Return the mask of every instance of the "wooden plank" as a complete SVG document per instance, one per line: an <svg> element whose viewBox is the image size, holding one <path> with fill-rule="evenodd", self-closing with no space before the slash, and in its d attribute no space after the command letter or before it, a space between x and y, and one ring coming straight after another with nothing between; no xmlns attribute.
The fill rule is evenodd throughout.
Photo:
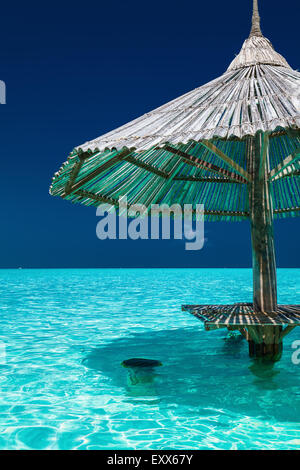
<svg viewBox="0 0 300 470"><path fill-rule="evenodd" d="M221 159L233 169L241 176L247 181L249 182L251 181L251 177L247 171L242 168L242 167L229 157L223 152L215 146L212 142L204 140L200 142L202 145Z"/></svg>
<svg viewBox="0 0 300 470"><path fill-rule="evenodd" d="M238 182L247 183L247 180L243 177L235 173L219 167L213 164L191 155L187 153L169 146L164 146L164 150L174 154L174 155L182 157L187 163L197 167L197 168L201 168L214 173L220 174Z"/></svg>

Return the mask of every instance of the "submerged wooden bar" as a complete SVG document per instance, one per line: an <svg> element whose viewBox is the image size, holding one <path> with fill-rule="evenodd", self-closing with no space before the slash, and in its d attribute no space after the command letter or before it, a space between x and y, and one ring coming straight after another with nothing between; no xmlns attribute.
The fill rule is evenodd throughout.
<svg viewBox="0 0 300 470"><path fill-rule="evenodd" d="M182 310L190 313L204 322L205 327L209 330L211 326L225 327L232 326L241 326L245 327L250 326L283 326L287 325L300 326L300 305L278 305L276 312L270 313L254 311L252 303L237 303L230 305L183 305Z"/></svg>
<svg viewBox="0 0 300 470"><path fill-rule="evenodd" d="M296 326L300 326L300 305L278 305L275 312L257 312L252 303L238 303L230 305L183 305L182 310L190 313L203 322L206 330L209 331L227 327L228 331L237 330L245 337L249 345L249 353L250 357L261 358L264 360L279 361L281 357L283 348L283 338L293 330Z"/></svg>

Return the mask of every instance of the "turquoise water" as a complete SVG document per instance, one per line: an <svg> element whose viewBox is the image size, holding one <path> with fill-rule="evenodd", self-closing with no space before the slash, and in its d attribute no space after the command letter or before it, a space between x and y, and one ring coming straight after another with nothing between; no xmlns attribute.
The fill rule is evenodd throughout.
<svg viewBox="0 0 300 470"><path fill-rule="evenodd" d="M0 341L0 449L17 449L300 449L300 366L292 363L292 342L300 338L297 328L285 339L283 359L272 368L257 366L249 359L247 345L244 341L232 343L225 342L226 330L205 332L200 321L179 309L182 303L222 303L251 300L251 271L243 269L174 269L100 270L1 270ZM299 303L300 270L278 270L280 303ZM134 356L160 360L164 365L150 371L136 371L123 368L120 363Z"/></svg>

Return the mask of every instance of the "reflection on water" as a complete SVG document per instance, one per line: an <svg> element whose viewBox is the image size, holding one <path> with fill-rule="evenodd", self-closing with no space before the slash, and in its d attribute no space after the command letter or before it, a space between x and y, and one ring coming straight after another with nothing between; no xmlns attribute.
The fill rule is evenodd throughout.
<svg viewBox="0 0 300 470"><path fill-rule="evenodd" d="M253 359L249 369L251 373L258 379L253 382L258 388L268 390L276 389L281 385L273 379L280 373L279 369L275 367L275 363L273 361L265 362L267 361L262 361L258 358L259 359Z"/></svg>

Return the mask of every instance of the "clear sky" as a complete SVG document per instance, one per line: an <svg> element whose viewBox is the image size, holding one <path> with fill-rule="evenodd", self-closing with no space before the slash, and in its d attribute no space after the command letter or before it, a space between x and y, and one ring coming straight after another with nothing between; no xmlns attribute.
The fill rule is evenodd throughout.
<svg viewBox="0 0 300 470"><path fill-rule="evenodd" d="M1 157L1 220L0 242L1 250L0 267L251 267L250 233L248 223L206 223L206 242L202 251L185 251L182 241L101 241L96 238L96 209L78 205L48 195L48 190L52 176L73 148L149 111L222 74L241 47L250 30L252 0L234 0L207 2L196 0L109 1L66 2L53 0L47 3L30 1L4 2L1 7L0 50L0 79L5 81L7 88L7 104L0 107ZM300 66L299 49L299 0L289 0L284 3L271 0L262 0L260 7L263 34L271 40L276 50L284 56L295 70ZM300 222L300 218L275 222L277 261L279 267L300 267L299 233Z"/></svg>

